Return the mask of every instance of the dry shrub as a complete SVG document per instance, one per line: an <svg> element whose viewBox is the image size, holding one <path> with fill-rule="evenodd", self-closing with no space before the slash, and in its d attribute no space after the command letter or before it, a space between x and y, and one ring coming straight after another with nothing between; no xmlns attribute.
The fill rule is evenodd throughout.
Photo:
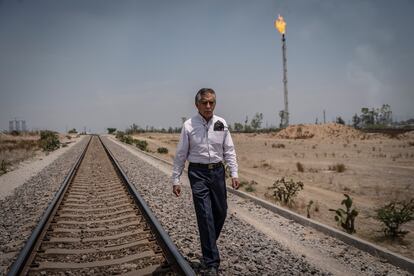
<svg viewBox="0 0 414 276"><path fill-rule="evenodd" d="M340 173L345 171L346 169L345 165L342 163L339 163L332 165L328 167L329 170L334 171Z"/></svg>
<svg viewBox="0 0 414 276"><path fill-rule="evenodd" d="M302 163L298 162L297 161L296 166L298 171L300 172L304 172L304 167Z"/></svg>
<svg viewBox="0 0 414 276"><path fill-rule="evenodd" d="M285 148L285 145L281 143L276 143L278 144L273 143L272 146L272 148Z"/></svg>

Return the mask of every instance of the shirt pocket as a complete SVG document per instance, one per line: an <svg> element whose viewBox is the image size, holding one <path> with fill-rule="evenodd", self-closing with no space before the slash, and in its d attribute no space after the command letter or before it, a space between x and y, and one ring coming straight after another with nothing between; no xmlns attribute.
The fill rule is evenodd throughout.
<svg viewBox="0 0 414 276"><path fill-rule="evenodd" d="M222 145L224 142L224 138L225 132L223 131L211 131L207 134L209 135L209 140L211 144L216 145Z"/></svg>

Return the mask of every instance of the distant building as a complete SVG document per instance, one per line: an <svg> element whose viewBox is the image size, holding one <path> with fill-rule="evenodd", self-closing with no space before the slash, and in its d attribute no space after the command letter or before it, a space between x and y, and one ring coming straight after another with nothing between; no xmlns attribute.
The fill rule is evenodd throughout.
<svg viewBox="0 0 414 276"><path fill-rule="evenodd" d="M27 131L27 127L26 122L25 120L18 120L17 119L9 121L9 132L16 131L21 131L25 132Z"/></svg>

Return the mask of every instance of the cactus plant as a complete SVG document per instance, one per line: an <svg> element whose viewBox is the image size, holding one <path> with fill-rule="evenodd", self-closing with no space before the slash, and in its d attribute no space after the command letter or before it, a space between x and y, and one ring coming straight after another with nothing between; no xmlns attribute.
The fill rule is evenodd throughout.
<svg viewBox="0 0 414 276"><path fill-rule="evenodd" d="M406 235L409 231L404 231L400 229L401 225L410 221L414 219L414 198L409 201L395 202L391 202L380 208L376 210L376 214L375 218L385 224L385 228L383 229L385 236L389 237L394 238L401 236L402 237Z"/></svg>
<svg viewBox="0 0 414 276"><path fill-rule="evenodd" d="M329 209L329 211L335 212L335 220L347 233L352 234L356 232L355 227L355 218L357 217L358 213L358 212L355 208L351 210L353 202L350 196L346 194L344 194L345 198L346 199L342 200L341 205L345 205L346 209L347 210L341 209L343 208L333 209Z"/></svg>
<svg viewBox="0 0 414 276"><path fill-rule="evenodd" d="M282 202L282 204L289 205L293 202L294 198L300 190L303 190L304 184L300 181L296 182L291 179L286 181L284 177L280 178L282 179L277 179L272 186L267 189L272 190L273 190L273 194L272 196L278 201Z"/></svg>

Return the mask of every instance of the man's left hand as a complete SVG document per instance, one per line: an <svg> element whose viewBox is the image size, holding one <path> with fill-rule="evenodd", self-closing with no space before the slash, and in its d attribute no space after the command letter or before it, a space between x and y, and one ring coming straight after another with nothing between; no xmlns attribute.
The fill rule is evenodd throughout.
<svg viewBox="0 0 414 276"><path fill-rule="evenodd" d="M232 187L237 190L238 189L240 185L239 180L239 179L235 177L233 178L232 179Z"/></svg>

